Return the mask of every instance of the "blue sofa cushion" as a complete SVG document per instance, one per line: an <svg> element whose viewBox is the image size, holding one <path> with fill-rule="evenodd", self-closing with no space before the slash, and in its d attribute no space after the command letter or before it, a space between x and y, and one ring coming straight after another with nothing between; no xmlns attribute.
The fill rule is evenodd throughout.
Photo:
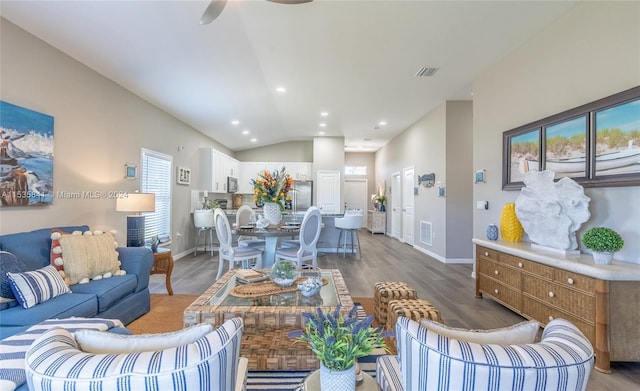
<svg viewBox="0 0 640 391"><path fill-rule="evenodd" d="M98 312L98 306L97 299L95 294L69 293L54 298L29 309L26 309L21 306L12 307L3 311L0 317L0 322L2 326L14 326L33 325L52 318L81 317L94 317Z"/></svg>
<svg viewBox="0 0 640 391"><path fill-rule="evenodd" d="M137 285L137 276L128 274L121 276L115 276L108 278L104 278L100 280L93 280L87 284L75 284L70 286L72 292L79 293L93 294L97 296L98 304L98 313L108 309L125 297L135 292Z"/></svg>
<svg viewBox="0 0 640 391"><path fill-rule="evenodd" d="M6 274L7 272L16 273L21 273L27 271L26 266L12 253L5 251L0 251L0 310L8 308L17 304L11 286L8 276Z"/></svg>
<svg viewBox="0 0 640 391"><path fill-rule="evenodd" d="M50 262L51 240L51 227L37 230L4 235L0 236L0 250L8 251L12 253L22 262L26 265L28 270L35 270L47 266ZM68 232L72 232L77 230L84 231L89 230L88 225L80 226L58 227L58 229Z"/></svg>

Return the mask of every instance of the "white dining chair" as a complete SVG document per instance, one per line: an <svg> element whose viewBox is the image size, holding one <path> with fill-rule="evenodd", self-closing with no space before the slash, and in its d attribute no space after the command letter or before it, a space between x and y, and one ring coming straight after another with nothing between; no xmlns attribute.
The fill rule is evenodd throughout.
<svg viewBox="0 0 640 391"><path fill-rule="evenodd" d="M287 259L297 262L297 268L301 270L303 261L312 261L313 268L317 268L317 256L318 252L316 246L317 242L319 238L322 226L322 217L318 208L312 205L305 213L299 232L299 247L281 247L276 251L275 258L276 262L281 259Z"/></svg>
<svg viewBox="0 0 640 391"><path fill-rule="evenodd" d="M204 239L204 251L206 251L207 243L207 233L209 237L209 244L212 257L214 251L213 238L213 231L215 227L214 217L214 213L212 209L196 209L193 214L194 224L196 230L196 235L194 255L195 257L197 255L198 245L200 234L203 233L205 234Z"/></svg>
<svg viewBox="0 0 640 391"><path fill-rule="evenodd" d="M252 221L251 220L251 215L255 216L255 212L250 206L246 205L242 205L238 210L236 216L236 223L238 228L249 225ZM255 236L250 236L240 235L237 240L240 247L259 247L264 250L265 243L265 239L260 239Z"/></svg>
<svg viewBox="0 0 640 391"><path fill-rule="evenodd" d="M249 267L249 260L256 260L255 268L259 269L262 268L262 250L254 247L232 247L232 234L229 222L225 212L218 207L214 212L216 232L220 246L219 253L219 263L216 281L222 276L225 260L229 261L229 269L233 268L236 262L242 262L244 269Z"/></svg>
<svg viewBox="0 0 640 391"><path fill-rule="evenodd" d="M346 210L343 217L334 218L334 224L335 228L340 230L336 252L338 254L340 250L341 241L344 233L343 252L343 257L346 257L347 246L349 235L350 239L351 253L354 253L354 245L356 245L359 259L361 255L358 231L362 226L363 218L362 210Z"/></svg>

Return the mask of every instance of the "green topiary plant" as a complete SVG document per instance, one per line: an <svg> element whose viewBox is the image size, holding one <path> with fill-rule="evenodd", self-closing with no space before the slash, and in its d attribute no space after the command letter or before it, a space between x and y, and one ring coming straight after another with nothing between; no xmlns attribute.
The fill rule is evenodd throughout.
<svg viewBox="0 0 640 391"><path fill-rule="evenodd" d="M623 246L624 242L621 236L615 231L609 228L603 227L593 227L586 231L582 238L582 242L586 248L596 252L607 252L614 253L620 250Z"/></svg>

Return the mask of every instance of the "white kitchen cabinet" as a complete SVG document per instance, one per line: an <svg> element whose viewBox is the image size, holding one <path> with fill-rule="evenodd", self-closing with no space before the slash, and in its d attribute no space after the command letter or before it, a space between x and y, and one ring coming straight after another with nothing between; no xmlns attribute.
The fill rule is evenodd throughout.
<svg viewBox="0 0 640 391"><path fill-rule="evenodd" d="M253 187L251 183L251 180L256 178L259 173L265 170L265 162L241 162L241 174L239 177L239 193L246 194L253 194Z"/></svg>
<svg viewBox="0 0 640 391"><path fill-rule="evenodd" d="M200 151L200 190L218 193L225 193L227 190L227 176L236 177L240 170L240 162L233 158L223 153L212 148L201 148Z"/></svg>
<svg viewBox="0 0 640 391"><path fill-rule="evenodd" d="M306 162L286 162L282 164L284 164L286 168L286 172L287 172L296 180L312 180L312 163Z"/></svg>

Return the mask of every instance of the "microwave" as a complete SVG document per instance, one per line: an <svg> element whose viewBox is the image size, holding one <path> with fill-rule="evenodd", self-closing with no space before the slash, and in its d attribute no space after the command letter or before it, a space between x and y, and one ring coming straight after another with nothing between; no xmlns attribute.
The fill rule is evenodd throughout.
<svg viewBox="0 0 640 391"><path fill-rule="evenodd" d="M234 177L227 177L227 193L234 193L238 191L238 179Z"/></svg>

